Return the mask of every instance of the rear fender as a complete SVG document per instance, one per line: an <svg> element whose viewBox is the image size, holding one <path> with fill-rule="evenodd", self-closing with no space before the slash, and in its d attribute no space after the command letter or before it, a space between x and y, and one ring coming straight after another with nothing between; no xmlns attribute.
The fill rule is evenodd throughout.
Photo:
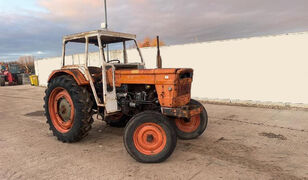
<svg viewBox="0 0 308 180"><path fill-rule="evenodd" d="M59 69L61 70L56 70L52 72L48 79L48 84L50 81L50 80L56 77L63 75L69 75L73 77L79 86L80 85L89 85L90 83L86 76L78 69Z"/></svg>

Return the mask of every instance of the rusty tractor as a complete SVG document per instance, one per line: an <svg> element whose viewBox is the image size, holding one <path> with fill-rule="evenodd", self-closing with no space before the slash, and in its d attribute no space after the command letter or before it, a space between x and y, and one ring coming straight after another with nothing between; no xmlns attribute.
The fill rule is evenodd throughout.
<svg viewBox="0 0 308 180"><path fill-rule="evenodd" d="M146 69L141 52L136 41L136 36L131 34L114 32L107 30L102 29L93 31L64 36L62 51L62 68L51 73L48 80L48 86L45 92L44 105L47 121L53 134L62 142L77 142L87 135L91 128L94 113L111 126L125 127L123 140L127 151L136 161L147 163L161 162L167 159L175 149L178 137L182 139L194 139L201 135L206 129L208 120L207 113L201 102L191 99L191 87L193 75L193 69L187 68L161 68L161 59L158 52L157 63L158 67L154 69ZM67 65L66 47L68 43L81 43L85 44L84 61L77 65ZM99 54L99 66L89 66L90 57L89 46L97 47ZM109 59L108 45L117 44L117 48L121 47L119 58ZM128 49L134 47L141 62L136 63L128 62ZM128 46L129 42L134 45Z"/></svg>

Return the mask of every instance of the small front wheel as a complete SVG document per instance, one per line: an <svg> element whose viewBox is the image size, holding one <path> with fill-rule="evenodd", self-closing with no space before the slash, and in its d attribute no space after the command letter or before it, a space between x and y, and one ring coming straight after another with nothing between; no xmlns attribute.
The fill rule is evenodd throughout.
<svg viewBox="0 0 308 180"><path fill-rule="evenodd" d="M201 111L200 115L193 116L189 119L179 118L175 118L174 120L174 124L177 135L180 139L184 139L186 140L190 139L194 139L200 136L205 130L207 126L208 121L208 117L207 112L203 105L199 102L195 100L191 99L190 104L199 106L200 108L201 106Z"/></svg>
<svg viewBox="0 0 308 180"><path fill-rule="evenodd" d="M136 115L130 119L125 129L124 136L124 144L126 149L131 156L135 159L140 162L147 163L156 163L161 162L167 159L171 155L175 148L177 140L176 133L169 119L157 112L151 111L146 111Z"/></svg>

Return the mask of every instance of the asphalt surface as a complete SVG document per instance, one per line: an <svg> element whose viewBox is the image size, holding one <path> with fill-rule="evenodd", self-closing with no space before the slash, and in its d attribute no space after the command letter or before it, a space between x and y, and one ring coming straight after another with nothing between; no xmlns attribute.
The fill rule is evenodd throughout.
<svg viewBox="0 0 308 180"><path fill-rule="evenodd" d="M96 120L89 135L78 143L68 144L57 141L50 131L43 113L43 104L44 88L27 86L14 86L10 87L0 87L0 179L186 179L295 179L308 179L308 112L301 110L280 110L260 108L205 104L209 117L209 124L205 133L196 140L179 140L175 151L167 161L157 164L144 164L137 162L129 156L124 147L122 139L124 129L110 127L100 120Z"/></svg>

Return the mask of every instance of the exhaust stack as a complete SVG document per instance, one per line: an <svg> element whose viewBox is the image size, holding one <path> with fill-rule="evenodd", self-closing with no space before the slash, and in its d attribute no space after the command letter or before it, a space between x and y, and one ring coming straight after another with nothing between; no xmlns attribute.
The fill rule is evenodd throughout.
<svg viewBox="0 0 308 180"><path fill-rule="evenodd" d="M160 53L159 36L157 36L157 68L162 68L162 59Z"/></svg>

